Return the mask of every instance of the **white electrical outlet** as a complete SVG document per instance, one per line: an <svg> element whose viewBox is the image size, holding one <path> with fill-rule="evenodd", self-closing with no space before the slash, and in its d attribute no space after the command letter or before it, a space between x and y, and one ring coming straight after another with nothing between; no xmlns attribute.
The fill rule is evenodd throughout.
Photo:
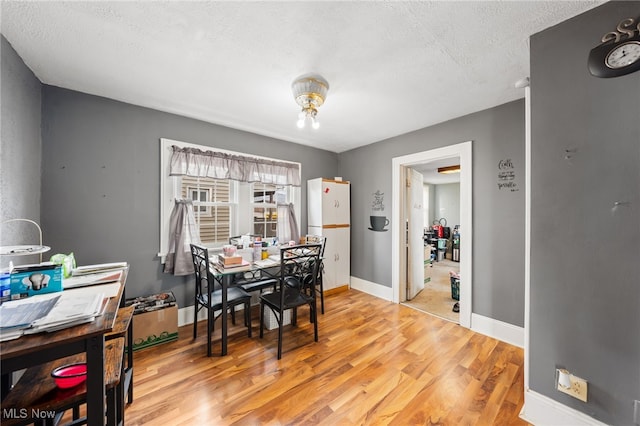
<svg viewBox="0 0 640 426"><path fill-rule="evenodd" d="M639 425L640 425L640 400L634 400L634 415L633 420L634 418L634 424Z"/></svg>
<svg viewBox="0 0 640 426"><path fill-rule="evenodd" d="M580 400L584 402L587 402L588 385L586 380L573 375L569 373L565 370L556 370L556 386L558 391L562 392ZM563 374L568 374L568 383L566 383L566 379L564 380L558 378Z"/></svg>

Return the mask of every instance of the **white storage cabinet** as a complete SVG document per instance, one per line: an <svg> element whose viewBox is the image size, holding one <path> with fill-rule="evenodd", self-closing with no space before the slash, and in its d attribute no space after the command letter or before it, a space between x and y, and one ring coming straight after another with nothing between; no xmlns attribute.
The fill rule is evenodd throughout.
<svg viewBox="0 0 640 426"><path fill-rule="evenodd" d="M323 286L325 291L336 288L350 285L350 183L345 181L339 181L323 178L316 178L307 181L308 219L308 234L326 236L326 244L324 254L324 267Z"/></svg>

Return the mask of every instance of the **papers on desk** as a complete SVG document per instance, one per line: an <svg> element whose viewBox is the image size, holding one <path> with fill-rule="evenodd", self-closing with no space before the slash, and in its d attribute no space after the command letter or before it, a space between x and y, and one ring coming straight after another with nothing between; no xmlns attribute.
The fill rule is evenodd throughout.
<svg viewBox="0 0 640 426"><path fill-rule="evenodd" d="M24 334L32 334L46 331L50 332L93 321L97 317L101 315L109 298L118 295L121 283L112 283L87 287L55 293L34 296L24 299L6 302L0 305L0 341L15 339Z"/></svg>
<svg viewBox="0 0 640 426"><path fill-rule="evenodd" d="M119 270L110 272L96 273L72 276L68 278L63 278L63 285L64 289L71 289L81 287L114 282L122 280L123 270Z"/></svg>
<svg viewBox="0 0 640 426"><path fill-rule="evenodd" d="M0 341L10 340L19 337L23 334L23 330L29 327L34 322L46 316L55 305L60 297L60 295L55 295L52 297L39 298L33 297L13 302L7 302L0 306Z"/></svg>
<svg viewBox="0 0 640 426"><path fill-rule="evenodd" d="M80 276L92 274L104 273L111 272L120 271L124 269L128 266L127 262L115 262L113 263L108 263L89 265L81 266L77 267L72 270L72 276Z"/></svg>
<svg viewBox="0 0 640 426"><path fill-rule="evenodd" d="M259 266L257 267L263 268L279 266L280 264L279 259L277 260L272 259L271 256L267 258L255 261L254 260L254 265Z"/></svg>
<svg viewBox="0 0 640 426"><path fill-rule="evenodd" d="M92 321L98 316L102 314L105 305L106 307L104 294L100 293L87 293L73 294L73 292L63 292L53 309L44 317L33 322L29 328L25 329L25 334L32 334L47 331L51 332Z"/></svg>

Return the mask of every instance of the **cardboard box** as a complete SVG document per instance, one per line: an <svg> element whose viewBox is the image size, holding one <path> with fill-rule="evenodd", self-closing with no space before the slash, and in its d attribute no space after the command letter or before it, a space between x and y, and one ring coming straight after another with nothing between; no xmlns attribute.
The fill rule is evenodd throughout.
<svg viewBox="0 0 640 426"><path fill-rule="evenodd" d="M63 290L62 277L62 266L51 264L39 264L35 265L27 265L15 267L11 272L10 279L10 296L11 300L15 300L24 298L35 295L55 292L59 292Z"/></svg>
<svg viewBox="0 0 640 426"><path fill-rule="evenodd" d="M133 320L133 350L135 351L174 341L178 339L178 308L173 294L169 292L139 298L127 299L125 303L126 306L135 305Z"/></svg>
<svg viewBox="0 0 640 426"><path fill-rule="evenodd" d="M243 260L242 256L227 256L220 254L218 256L218 261L221 265L226 267L235 265L239 265L242 264L242 260Z"/></svg>

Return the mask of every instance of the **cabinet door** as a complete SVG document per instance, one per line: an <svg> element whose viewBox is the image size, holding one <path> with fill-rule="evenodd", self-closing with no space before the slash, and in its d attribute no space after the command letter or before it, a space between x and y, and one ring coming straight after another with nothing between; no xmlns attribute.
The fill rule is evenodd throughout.
<svg viewBox="0 0 640 426"><path fill-rule="evenodd" d="M325 272L323 285L326 290L350 284L350 228L323 228L323 235L327 237L324 255L324 270Z"/></svg>
<svg viewBox="0 0 640 426"><path fill-rule="evenodd" d="M338 243L338 247L336 251L335 269L336 277L335 279L336 283L336 287L340 287L346 285L350 287L350 228L348 227L334 229Z"/></svg>
<svg viewBox="0 0 640 426"><path fill-rule="evenodd" d="M322 215L323 225L334 224L350 224L350 205L349 207L350 198L349 189L350 185L346 183L322 181Z"/></svg>
<svg viewBox="0 0 640 426"><path fill-rule="evenodd" d="M350 183L334 183L333 188L335 200L334 220L333 224L346 225L350 224Z"/></svg>
<svg viewBox="0 0 640 426"><path fill-rule="evenodd" d="M336 280L335 266L338 244L336 240L335 229L331 229L323 228L321 232L326 238L323 263L324 267L323 284L324 291L337 287Z"/></svg>

